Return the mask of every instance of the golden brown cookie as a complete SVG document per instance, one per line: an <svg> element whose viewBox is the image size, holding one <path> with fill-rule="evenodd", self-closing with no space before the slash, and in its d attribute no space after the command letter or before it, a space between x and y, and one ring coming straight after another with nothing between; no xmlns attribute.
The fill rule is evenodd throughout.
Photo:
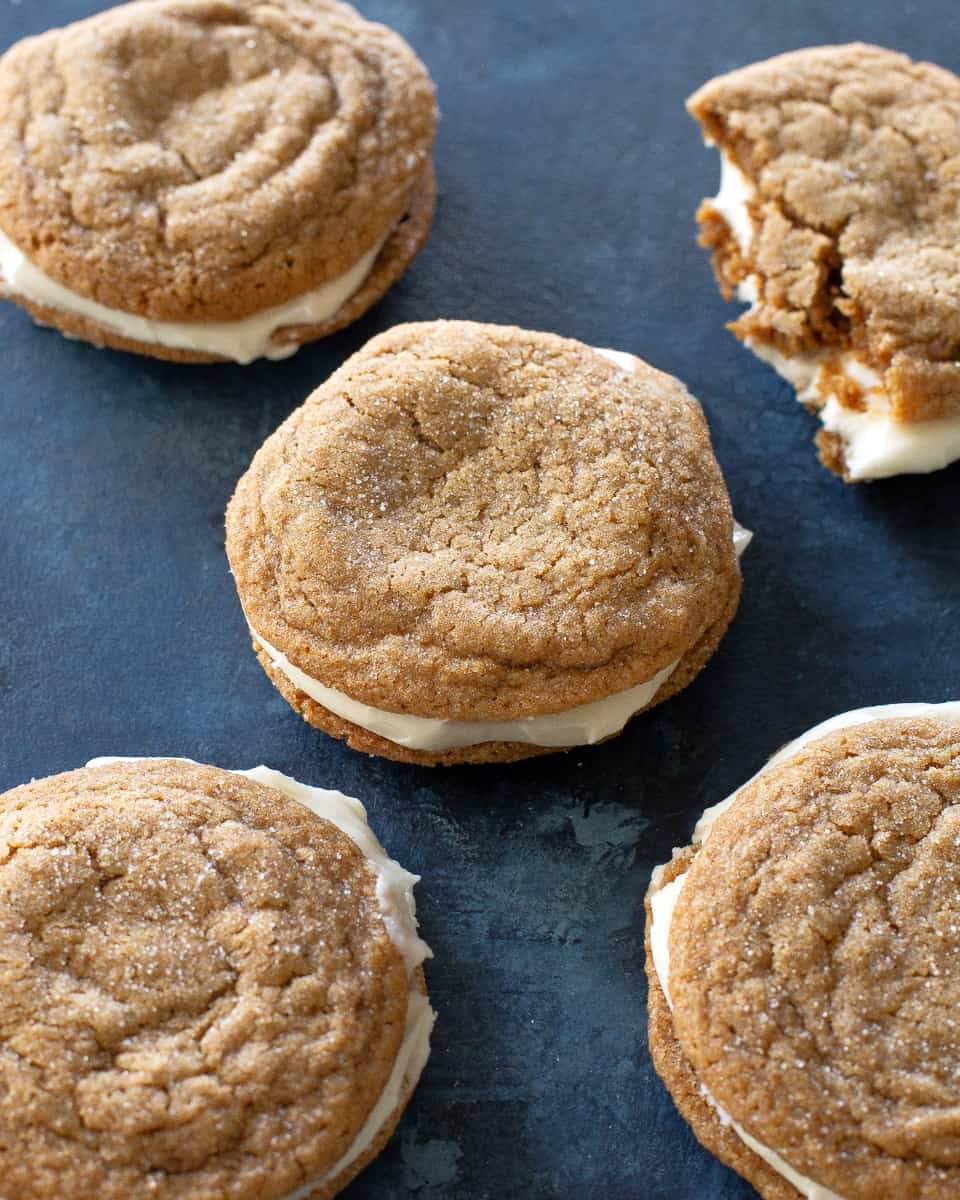
<svg viewBox="0 0 960 1200"><path fill-rule="evenodd" d="M182 1200L219 1195L326 1199L353 1177L389 1136L416 1081L425 1053L410 1049L411 1013L422 1043L432 1020L425 993L412 909L382 899L384 880L411 882L368 832L360 806L337 793L303 788L261 767L258 779L180 760L117 761L36 781L0 796L0 1175L3 1193L24 1200L69 1196L73 1200L124 1200L143 1195Z"/></svg>
<svg viewBox="0 0 960 1200"><path fill-rule="evenodd" d="M599 352L569 339L507 327L447 321L400 326L372 340L328 380L266 441L238 486L227 512L227 552L261 661L289 701L312 723L364 750L420 763L504 760L608 738L633 714L684 686L710 657L737 607L740 584L729 501L701 410L679 382L629 355Z"/></svg>
<svg viewBox="0 0 960 1200"><path fill-rule="evenodd" d="M650 1048L657 1068L699 1140L772 1200L792 1200L807 1195L865 1200L902 1196L944 1200L960 1191L960 1092L960 1039L953 1016L960 994L960 704L902 706L844 715L789 746L727 803L704 815L693 844L656 873L646 902Z"/></svg>
<svg viewBox="0 0 960 1200"><path fill-rule="evenodd" d="M433 87L425 67L399 36L335 0L141 0L16 44L0 61L0 281L4 295L24 305L38 319L93 342L184 361L281 357L358 317L396 281L426 239L433 211L434 181L430 155L437 118Z"/></svg>
<svg viewBox="0 0 960 1200"><path fill-rule="evenodd" d="M757 63L708 82L687 104L723 157L725 175L719 195L700 206L701 243L713 249L714 268L725 296L737 293L752 305L730 328L795 386L799 397L824 423L818 441L824 463L849 480L937 469L960 456L960 206L960 78L945 69L873 46L855 44L805 49Z"/></svg>

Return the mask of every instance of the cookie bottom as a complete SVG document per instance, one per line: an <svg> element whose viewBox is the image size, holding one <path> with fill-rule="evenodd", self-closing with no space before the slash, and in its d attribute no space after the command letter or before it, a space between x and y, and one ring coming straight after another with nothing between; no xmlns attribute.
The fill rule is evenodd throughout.
<svg viewBox="0 0 960 1200"><path fill-rule="evenodd" d="M299 689L273 663L254 638L253 646L261 665L276 688L307 723L343 741L356 750L401 762L430 766L512 762L580 748L576 747L543 747L517 742L487 742L441 751L420 750L399 745L335 714ZM714 654L737 609L740 592L740 577L737 573L736 585L732 588L722 617L709 628L685 656L648 705L638 711L635 716L670 698L691 682ZM621 730L602 741L618 736Z"/></svg>
<svg viewBox="0 0 960 1200"><path fill-rule="evenodd" d="M370 1144L360 1155L335 1177L318 1185L311 1191L302 1191L292 1193L299 1200L330 1200L344 1188L376 1158L392 1136L417 1086L418 1079L406 1081L398 1104L377 1133ZM413 976L415 986L424 997L428 995L422 967L418 967Z"/></svg>
<svg viewBox="0 0 960 1200"><path fill-rule="evenodd" d="M724 1123L717 1111L704 1097L701 1083L676 1037L672 1015L654 965L651 943L652 914L649 895L646 899L645 965L648 984L648 1045L657 1073L667 1088L676 1106L700 1144L753 1185L765 1200L803 1200L803 1194L744 1143L731 1126ZM663 883L668 883L690 868L696 849L691 847L678 854L664 869Z"/></svg>
<svg viewBox="0 0 960 1200"><path fill-rule="evenodd" d="M821 429L814 438L821 464L848 483L855 482L849 474L847 467L843 442L839 435ZM868 480L856 482L871 482Z"/></svg>
<svg viewBox="0 0 960 1200"><path fill-rule="evenodd" d="M435 200L436 184L433 165L428 163L415 186L407 211L387 238L369 274L356 292L326 321L320 324L282 326L271 339L275 346L299 346L333 333L358 319L381 298L400 277L424 245L432 223ZM0 288L0 297L12 300L29 313L38 324L56 329L67 336L88 342L99 348L108 347L162 360L183 363L211 363L231 361L220 356L129 339L78 314L38 304Z"/></svg>

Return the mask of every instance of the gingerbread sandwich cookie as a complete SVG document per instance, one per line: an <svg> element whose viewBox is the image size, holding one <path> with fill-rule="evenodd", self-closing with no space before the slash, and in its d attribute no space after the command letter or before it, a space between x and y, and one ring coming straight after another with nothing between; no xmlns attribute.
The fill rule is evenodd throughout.
<svg viewBox="0 0 960 1200"><path fill-rule="evenodd" d="M897 705L853 711L823 723L786 747L732 797L703 814L690 845L654 873L647 899L647 961L650 1049L658 1071L699 1140L771 1200L885 1200L891 1196L943 1200L960 1195L960 1033L955 1018L960 992L960 703Z"/></svg>
<svg viewBox="0 0 960 1200"><path fill-rule="evenodd" d="M387 857L368 827L362 805L336 792L306 787L265 768L235 773L176 759L99 760L86 768L32 782L0 796L0 1030L0 1193L23 1200L62 1196L75 1200L191 1200L216 1196L261 1197L265 1200L328 1200L380 1150L398 1120L427 1059L432 1021L421 964L429 952L417 934L410 875Z"/></svg>
<svg viewBox="0 0 960 1200"><path fill-rule="evenodd" d="M740 588L733 515L702 412L680 383L629 354L597 350L569 339L509 327L442 321L400 326L372 340L327 381L269 438L238 485L227 512L227 552L259 659L273 682L307 721L364 751L424 764L510 760L610 738L633 716L688 684L713 654L737 607Z"/></svg>
<svg viewBox="0 0 960 1200"><path fill-rule="evenodd" d="M17 44L0 59L0 294L22 305L37 321L89 342L185 362L281 358L358 318L396 281L424 243L433 216L434 184L431 153L437 117L433 87L425 67L399 36L335 0L140 0Z"/></svg>
<svg viewBox="0 0 960 1200"><path fill-rule="evenodd" d="M960 456L960 172L960 78L949 71L878 47L857 44L806 49L761 62L710 81L692 96L687 105L723 158L720 194L702 204L697 216L723 292L751 305L731 327L743 342L794 386L799 399L823 422L817 440L822 462L849 481L940 469Z"/></svg>

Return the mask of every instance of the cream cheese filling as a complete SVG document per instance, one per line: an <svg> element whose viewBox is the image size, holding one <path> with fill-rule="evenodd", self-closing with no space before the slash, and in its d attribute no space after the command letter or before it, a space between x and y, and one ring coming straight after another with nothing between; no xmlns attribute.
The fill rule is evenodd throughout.
<svg viewBox="0 0 960 1200"><path fill-rule="evenodd" d="M351 1145L329 1171L319 1179L305 1184L294 1192L287 1195L286 1200L304 1200L318 1187L333 1181L364 1154L396 1110L405 1091L415 1086L429 1057L430 1047L429 1043L435 1015L426 997L418 989L410 989L404 1035L391 1072L383 1091Z"/></svg>
<svg viewBox="0 0 960 1200"><path fill-rule="evenodd" d="M721 181L718 193L710 202L713 208L722 216L733 233L743 254L748 251L753 238L753 223L747 206L749 201L756 194L756 188L749 179L726 154L721 153Z"/></svg>
<svg viewBox="0 0 960 1200"><path fill-rule="evenodd" d="M676 668L679 660L672 662L648 680L601 700L583 704L559 713L504 720L465 721L423 717L386 711L356 700L304 673L247 621L251 636L264 650L275 669L281 672L294 686L335 715L404 748L432 752L440 752L488 742L517 742L551 749L594 744L619 732L633 715L648 705ZM597 352L627 373L635 371L637 359L630 353L598 348ZM753 537L752 533L735 522L733 537L735 552L740 557Z"/></svg>
<svg viewBox="0 0 960 1200"><path fill-rule="evenodd" d="M855 480L878 479L904 473L927 473L939 470L960 458L960 417L949 417L917 422L897 421L891 414L891 405L881 375L848 351L838 355L809 352L786 355L770 344L748 337L744 344L794 386L800 402L814 405L825 430L840 437L848 476ZM721 182L719 192L710 202L728 224L744 255L749 251L755 232L747 204L757 189L726 154L721 154ZM863 410L846 407L829 385L832 373L838 370L858 388L866 406ZM737 285L738 299L755 307L758 302L757 276L749 276ZM831 374L823 371L823 361L830 358Z"/></svg>
<svg viewBox="0 0 960 1200"><path fill-rule="evenodd" d="M878 720L933 714L960 720L960 701L935 704L899 704L851 710L822 722L785 746L770 759L763 768L725 800L705 810L695 828L692 843L697 846L706 841L716 821L734 802L742 790L762 775L791 758L808 743L841 729ZM670 928L676 904L687 876L685 871L666 884L661 883L664 867L656 867L652 875L650 901L652 922L650 932L651 953L657 977L669 1007L673 1008L669 985L670 952L669 947ZM702 1083L700 1092L715 1110L723 1124L729 1125L748 1146L794 1186L808 1200L845 1200L841 1196L798 1172L773 1150L759 1142L731 1117Z"/></svg>
<svg viewBox="0 0 960 1200"><path fill-rule="evenodd" d="M385 711L355 700L306 675L250 625L251 636L263 647L275 668L285 675L298 689L338 716L402 747L436 752L488 742L508 741L547 747L562 747L593 744L619 731L634 713L647 705L677 666L675 660L650 680L612 696L559 713L511 720L469 721L422 717Z"/></svg>
<svg viewBox="0 0 960 1200"><path fill-rule="evenodd" d="M262 647L274 667L289 679L294 686L337 716L405 748L437 752L489 742L516 742L548 748L559 748L595 744L619 732L631 717L649 704L677 667L679 659L669 664L649 680L604 698L557 713L506 720L452 720L389 712L356 700L306 674L247 621L251 636ZM734 533L734 548L739 558L753 537L751 532L736 523Z"/></svg>
<svg viewBox="0 0 960 1200"><path fill-rule="evenodd" d="M175 322L155 320L105 306L80 295L49 277L0 231L0 273L7 291L29 302L74 314L135 342L218 356L244 365L262 357L274 360L285 359L299 350L299 344L273 343L273 336L281 327L320 324L330 319L360 287L369 274L386 238L381 239L344 273L313 290L239 320L215 322Z"/></svg>
<svg viewBox="0 0 960 1200"><path fill-rule="evenodd" d="M787 356L772 346L750 338L745 342L753 352L793 385L801 402L815 405L824 429L839 436L843 443L847 472L853 480L878 479L904 473L927 473L941 469L960 458L960 417L948 417L915 422L898 421L891 415L889 397L884 388L882 376L848 352L830 358L832 371L838 370L859 389L866 406L862 411L842 405L830 386L831 373L824 374L820 356L810 353Z"/></svg>
<svg viewBox="0 0 960 1200"><path fill-rule="evenodd" d="M341 830L357 846L376 875L376 895L388 935L404 959L410 980L404 1034L385 1087L349 1148L324 1176L307 1183L284 1199L301 1200L317 1188L334 1179L365 1153L396 1109L404 1093L415 1086L429 1057L430 1041L435 1015L428 1001L417 986L413 973L433 953L418 934L413 887L420 880L388 856L368 825L365 807L357 800L336 791L305 785L290 777L261 765L252 769L232 772L277 790L306 807ZM100 757L85 764L94 767L120 761L140 761L134 758Z"/></svg>

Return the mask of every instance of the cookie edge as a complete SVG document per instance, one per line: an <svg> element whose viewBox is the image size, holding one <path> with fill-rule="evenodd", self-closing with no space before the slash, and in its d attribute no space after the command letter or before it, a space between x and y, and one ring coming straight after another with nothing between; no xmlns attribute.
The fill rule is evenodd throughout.
<svg viewBox="0 0 960 1200"><path fill-rule="evenodd" d="M275 347L292 346L295 350L308 343L337 332L360 318L381 299L400 278L425 245L433 221L436 193L435 171L431 160L419 176L404 214L387 238L370 272L360 287L327 321L312 325L282 325L270 339ZM0 299L10 301L28 313L37 325L55 330L69 339L83 341L99 349L108 348L164 361L186 364L239 364L230 358L130 339L81 315L35 303L0 285Z"/></svg>
<svg viewBox="0 0 960 1200"><path fill-rule="evenodd" d="M420 1075L414 1081L406 1080L397 1106L380 1128L365 1151L349 1164L336 1176L305 1195L302 1200L331 1200L369 1165L382 1151L393 1135L419 1083ZM419 965L411 977L411 992L414 988L429 1001L423 967Z"/></svg>
<svg viewBox="0 0 960 1200"><path fill-rule="evenodd" d="M425 766L449 766L465 764L506 763L587 748L582 746L544 747L518 742L487 742L445 751L428 751L404 747L336 715L300 690L275 666L253 634L252 645L257 658L269 679L291 707L311 726L342 741L355 750L399 762ZM623 728L597 744L619 737L633 719L672 697L692 682L716 652L739 607L741 586L737 586L732 592L721 618L706 630L699 640L681 659L676 669L646 706L633 714Z"/></svg>
<svg viewBox="0 0 960 1200"><path fill-rule="evenodd" d="M648 1048L656 1071L671 1097L678 1111L699 1143L719 1160L754 1186L765 1200L804 1200L801 1193L740 1139L730 1126L723 1123L717 1112L702 1095L700 1082L676 1035L672 1015L655 968L651 942L652 916L651 903L652 883L645 896L645 968L647 979ZM698 847L689 846L674 853L674 857L663 869L658 886L662 886L690 869Z"/></svg>

